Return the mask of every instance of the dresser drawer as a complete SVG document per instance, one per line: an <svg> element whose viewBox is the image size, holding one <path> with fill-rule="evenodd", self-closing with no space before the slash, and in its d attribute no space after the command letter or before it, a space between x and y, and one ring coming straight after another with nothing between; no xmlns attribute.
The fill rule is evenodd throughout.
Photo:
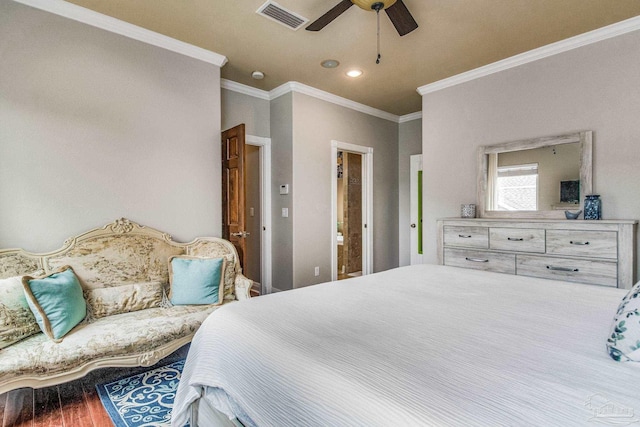
<svg viewBox="0 0 640 427"><path fill-rule="evenodd" d="M545 253L545 229L511 228L501 228L491 227L489 233L490 249L495 250L504 250L522 252L541 253Z"/></svg>
<svg viewBox="0 0 640 427"><path fill-rule="evenodd" d="M515 254L496 253L480 251L446 248L444 250L444 264L450 266L460 267L511 274L515 274Z"/></svg>
<svg viewBox="0 0 640 427"><path fill-rule="evenodd" d="M547 254L553 254L575 256L583 256L600 258L617 259L617 232L613 231L588 231L566 230L547 230Z"/></svg>
<svg viewBox="0 0 640 427"><path fill-rule="evenodd" d="M530 276L544 278L599 285L617 287L617 262L578 260L572 259L518 254L516 258L516 270L518 275Z"/></svg>
<svg viewBox="0 0 640 427"><path fill-rule="evenodd" d="M461 226L444 226L444 246L451 246L488 249L489 245L488 240L488 227Z"/></svg>

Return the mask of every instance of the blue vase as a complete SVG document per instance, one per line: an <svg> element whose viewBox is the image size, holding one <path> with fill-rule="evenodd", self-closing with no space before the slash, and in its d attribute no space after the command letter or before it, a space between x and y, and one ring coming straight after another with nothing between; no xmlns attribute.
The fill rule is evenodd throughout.
<svg viewBox="0 0 640 427"><path fill-rule="evenodd" d="M600 220L602 216L601 207L601 200L599 195L586 195L584 206L584 220Z"/></svg>

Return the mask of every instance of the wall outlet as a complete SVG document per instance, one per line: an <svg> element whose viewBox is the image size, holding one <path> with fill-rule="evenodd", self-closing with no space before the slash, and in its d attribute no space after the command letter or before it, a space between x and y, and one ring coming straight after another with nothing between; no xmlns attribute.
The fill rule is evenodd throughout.
<svg viewBox="0 0 640 427"><path fill-rule="evenodd" d="M282 208L282 217L286 218L287 217L289 216L288 208Z"/></svg>
<svg viewBox="0 0 640 427"><path fill-rule="evenodd" d="M317 265L314 269L314 274L315 276L319 276L320 272L320 267L318 266Z"/></svg>

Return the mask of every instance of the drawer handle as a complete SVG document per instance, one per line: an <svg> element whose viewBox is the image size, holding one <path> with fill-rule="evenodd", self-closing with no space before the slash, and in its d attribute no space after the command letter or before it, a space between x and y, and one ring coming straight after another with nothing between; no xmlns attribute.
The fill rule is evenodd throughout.
<svg viewBox="0 0 640 427"><path fill-rule="evenodd" d="M465 258L466 260L472 262L485 263L489 262L489 259L472 258L466 257Z"/></svg>
<svg viewBox="0 0 640 427"><path fill-rule="evenodd" d="M458 237L461 238L470 238L473 236L469 235L465 235L459 234Z"/></svg>
<svg viewBox="0 0 640 427"><path fill-rule="evenodd" d="M516 238L508 237L507 240L510 241L522 241L525 239L521 238Z"/></svg>
<svg viewBox="0 0 640 427"><path fill-rule="evenodd" d="M589 245L589 241L584 242L576 241L570 241L570 244L575 245Z"/></svg>
<svg viewBox="0 0 640 427"><path fill-rule="evenodd" d="M559 267L547 265L546 268L550 270L556 271L571 272L577 272L580 270L576 268Z"/></svg>

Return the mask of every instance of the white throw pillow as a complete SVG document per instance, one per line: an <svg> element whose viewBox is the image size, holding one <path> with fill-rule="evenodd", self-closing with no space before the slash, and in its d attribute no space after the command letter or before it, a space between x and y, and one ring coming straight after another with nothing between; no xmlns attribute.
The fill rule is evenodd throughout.
<svg viewBox="0 0 640 427"><path fill-rule="evenodd" d="M21 276L17 276L4 279L0 279L0 349L5 348L23 339L41 331L35 318L29 307L24 293Z"/></svg>

